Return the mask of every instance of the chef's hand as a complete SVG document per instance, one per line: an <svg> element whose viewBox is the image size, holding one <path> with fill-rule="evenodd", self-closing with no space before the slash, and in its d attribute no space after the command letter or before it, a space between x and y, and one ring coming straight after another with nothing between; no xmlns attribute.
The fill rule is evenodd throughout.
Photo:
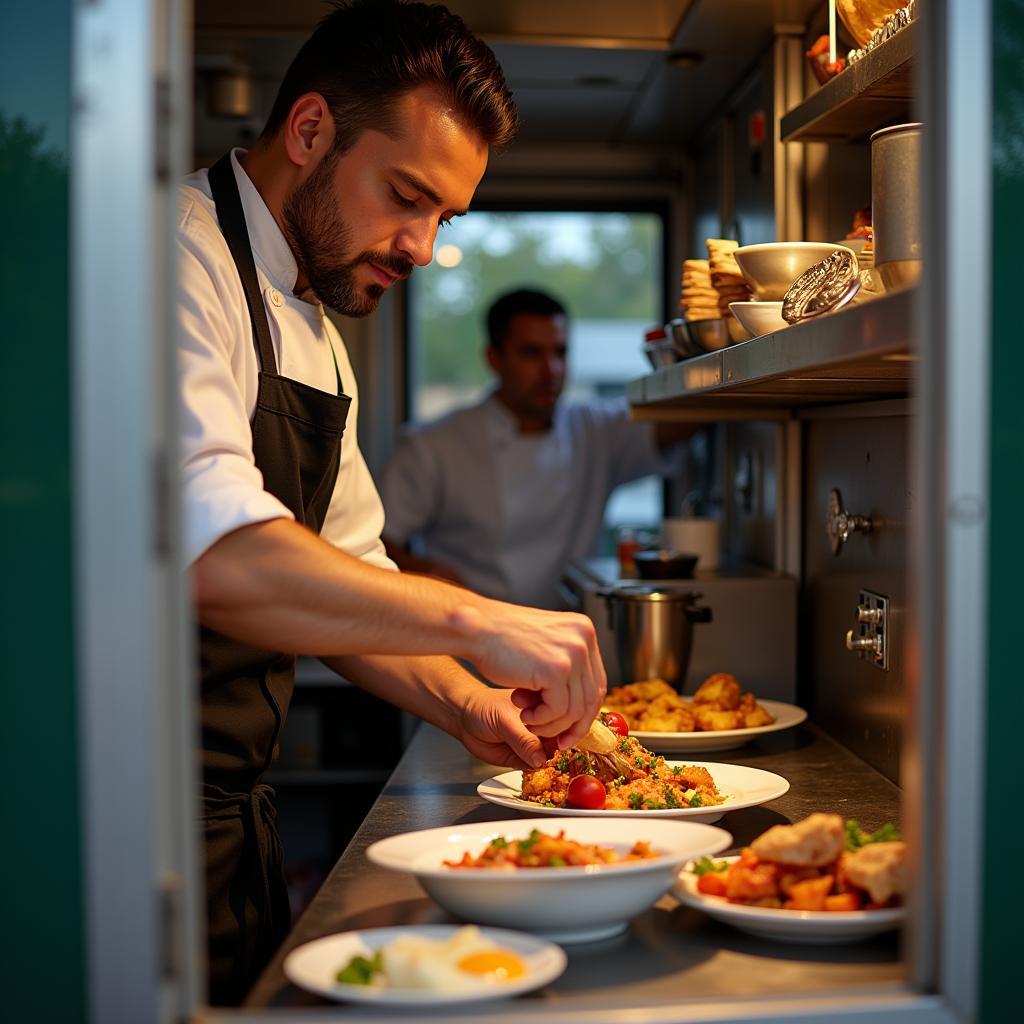
<svg viewBox="0 0 1024 1024"><path fill-rule="evenodd" d="M477 609L463 610L470 619L463 625L473 630L475 637L474 651L468 657L486 677L497 685L519 691L512 696L521 713L522 722L538 737L556 737L560 748L572 746L586 734L602 703L606 690L606 678L593 624L586 616L574 613L552 612L490 601L481 615Z"/></svg>
<svg viewBox="0 0 1024 1024"><path fill-rule="evenodd" d="M521 769L536 768L548 758L541 740L522 723L519 711L512 702L512 693L507 690L492 689L480 683L474 690L464 704L455 735L474 756L487 763Z"/></svg>

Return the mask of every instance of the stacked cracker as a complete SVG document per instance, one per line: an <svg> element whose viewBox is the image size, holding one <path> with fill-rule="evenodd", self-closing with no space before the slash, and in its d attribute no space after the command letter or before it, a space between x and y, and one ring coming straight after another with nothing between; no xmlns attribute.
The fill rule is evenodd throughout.
<svg viewBox="0 0 1024 1024"><path fill-rule="evenodd" d="M735 240L715 239L705 239L710 259L687 259L683 264L681 308L685 319L690 321L731 317L728 307L730 302L748 300L751 294L733 254L738 245Z"/></svg>

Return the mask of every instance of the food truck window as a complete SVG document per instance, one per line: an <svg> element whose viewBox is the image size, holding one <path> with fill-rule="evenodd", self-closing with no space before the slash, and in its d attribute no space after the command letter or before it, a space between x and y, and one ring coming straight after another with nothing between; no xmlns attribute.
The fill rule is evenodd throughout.
<svg viewBox="0 0 1024 1024"><path fill-rule="evenodd" d="M644 328L664 319L664 218L660 212L516 210L512 211L476 210L439 232L433 263L413 274L410 284L407 418L421 424L480 398L492 384L484 355L486 340L485 318L488 307L502 293L522 286L549 292L567 307L570 317L569 363L563 401L623 394L626 382L650 371L641 351ZM620 525L649 526L661 520L663 482L651 476L619 488L610 499L605 515L609 531Z"/></svg>

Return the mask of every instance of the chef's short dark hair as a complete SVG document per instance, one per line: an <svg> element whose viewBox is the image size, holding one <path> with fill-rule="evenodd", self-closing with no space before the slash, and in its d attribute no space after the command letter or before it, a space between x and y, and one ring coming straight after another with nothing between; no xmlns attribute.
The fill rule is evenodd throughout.
<svg viewBox="0 0 1024 1024"><path fill-rule="evenodd" d="M521 314L535 315L548 317L567 316L566 308L561 302L546 292L533 289L519 289L501 295L489 308L486 315L487 334L490 346L500 349L506 340L512 318Z"/></svg>
<svg viewBox="0 0 1024 1024"><path fill-rule="evenodd" d="M402 95L420 86L435 86L456 111L492 148L507 146L515 136L519 122L517 110L494 52L471 32L463 20L440 5L402 0L333 0L334 10L321 20L286 72L262 136L270 138L283 126L296 99L312 91L324 96L336 124L335 151L346 152L369 127L386 132L393 128L392 103Z"/></svg>

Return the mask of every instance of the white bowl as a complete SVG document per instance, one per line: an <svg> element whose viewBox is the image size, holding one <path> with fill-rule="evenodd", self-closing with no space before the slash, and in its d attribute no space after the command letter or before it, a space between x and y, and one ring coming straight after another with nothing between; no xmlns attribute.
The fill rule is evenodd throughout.
<svg viewBox="0 0 1024 1024"><path fill-rule="evenodd" d="M753 301L731 302L728 308L753 338L758 337L784 329L790 325L783 319L781 311L783 303L779 301L770 302Z"/></svg>
<svg viewBox="0 0 1024 1024"><path fill-rule="evenodd" d="M671 888L682 863L721 851L731 844L731 835L719 827L686 821L648 819L632 824L620 818L601 820L547 817L476 823L402 834L372 844L366 855L375 864L414 875L429 895L446 911L466 921L533 932L555 942L582 942L606 938L625 929L629 919L647 909ZM613 847L623 856L636 840L646 840L661 856L648 860L580 867L503 869L455 869L444 866L444 860L460 860L465 851L478 856L498 835L510 840L526 838L533 828L551 835L563 829L568 839Z"/></svg>
<svg viewBox="0 0 1024 1024"><path fill-rule="evenodd" d="M773 242L739 247L733 254L756 299L762 301L775 301L782 300L792 283L809 268L839 249L853 253L847 246L832 243L802 242Z"/></svg>

